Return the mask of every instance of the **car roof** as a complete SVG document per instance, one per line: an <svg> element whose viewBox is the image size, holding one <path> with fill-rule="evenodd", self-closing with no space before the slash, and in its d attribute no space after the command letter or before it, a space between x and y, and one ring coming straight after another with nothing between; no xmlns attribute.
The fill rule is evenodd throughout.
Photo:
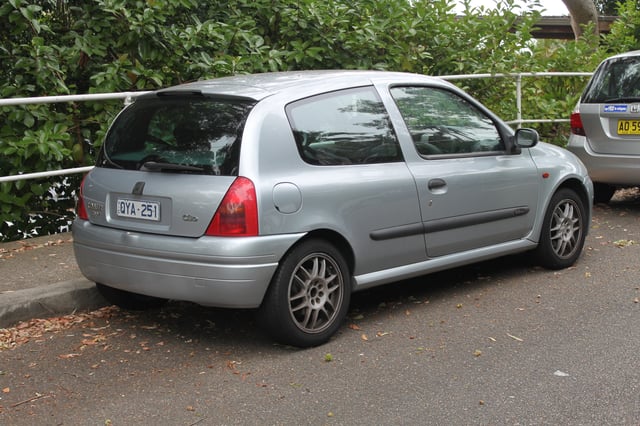
<svg viewBox="0 0 640 426"><path fill-rule="evenodd" d="M388 82L425 83L449 84L438 78L409 73L381 71L341 70L319 70L317 71L294 71L238 75L188 83L160 90L153 92L152 96L187 93L196 93L206 95L223 95L248 98L258 101L272 95L287 92L295 93L302 88L311 89L315 88L319 91L327 91L376 83Z"/></svg>
<svg viewBox="0 0 640 426"><path fill-rule="evenodd" d="M609 57L604 60L605 62L612 59L615 59L627 57L640 56L640 50L633 50L635 51L630 51L614 55Z"/></svg>

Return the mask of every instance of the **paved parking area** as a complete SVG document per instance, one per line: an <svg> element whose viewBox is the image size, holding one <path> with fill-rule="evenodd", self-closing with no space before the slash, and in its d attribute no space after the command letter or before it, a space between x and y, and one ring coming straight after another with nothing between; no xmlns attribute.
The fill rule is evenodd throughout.
<svg viewBox="0 0 640 426"><path fill-rule="evenodd" d="M250 312L211 309L173 302L164 309L142 313L124 312L109 308L80 319L70 327L33 336L14 349L0 351L0 423L19 425L44 424L255 424L367 425L374 424L552 424L575 425L636 424L640 416L640 355L637 349L640 338L640 196L634 194L609 206L597 206L583 257L574 267L561 271L548 271L532 265L525 254L400 282L354 295L348 321L334 339L320 347L304 350L275 345L261 333Z"/></svg>

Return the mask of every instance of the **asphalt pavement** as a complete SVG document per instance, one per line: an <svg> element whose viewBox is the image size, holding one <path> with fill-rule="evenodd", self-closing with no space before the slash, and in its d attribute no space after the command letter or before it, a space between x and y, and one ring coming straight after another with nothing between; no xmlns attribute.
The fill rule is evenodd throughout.
<svg viewBox="0 0 640 426"><path fill-rule="evenodd" d="M0 244L0 328L10 327L20 322L36 318L43 318L99 308L108 304L98 293L94 284L83 277L76 263L73 251L72 237L71 233L62 233Z"/></svg>
<svg viewBox="0 0 640 426"><path fill-rule="evenodd" d="M79 316L79 322L37 321L6 330L5 350L0 346L0 425L111 425L378 425L413 424L436 425L565 425L570 426L639 425L640 413L640 265L640 191L634 191L628 199L597 206L583 254L574 266L557 272L539 268L527 252L354 293L346 323L326 345L302 350L274 344L261 330L252 312L199 307L195 304L172 302L160 309L132 312L109 308ZM53 237L13 246L13 252L3 251L2 280L28 280L26 272L45 271L45 278L74 281L73 258L48 251L60 249L73 256L69 239ZM10 269L16 259L24 254L25 268ZM36 266L41 259L55 258L53 264Z"/></svg>

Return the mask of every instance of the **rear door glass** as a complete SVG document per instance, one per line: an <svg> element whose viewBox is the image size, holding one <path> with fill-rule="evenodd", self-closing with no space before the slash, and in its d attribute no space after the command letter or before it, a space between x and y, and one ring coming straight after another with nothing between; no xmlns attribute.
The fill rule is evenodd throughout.
<svg viewBox="0 0 640 426"><path fill-rule="evenodd" d="M124 110L118 117L107 134L102 155L98 162L99 166L138 170L147 169L174 172L196 173L220 175L236 175L242 132L246 118L253 105L251 102L201 97L179 97L173 96L139 100Z"/></svg>
<svg viewBox="0 0 640 426"><path fill-rule="evenodd" d="M288 105L286 109L300 155L305 162L315 165L338 165L398 162L404 160L387 112L375 89L371 86L338 91L312 97Z"/></svg>

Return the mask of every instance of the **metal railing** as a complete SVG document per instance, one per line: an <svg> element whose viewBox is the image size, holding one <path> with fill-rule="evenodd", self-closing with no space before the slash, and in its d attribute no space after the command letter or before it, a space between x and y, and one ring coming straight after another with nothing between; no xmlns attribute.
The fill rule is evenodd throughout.
<svg viewBox="0 0 640 426"><path fill-rule="evenodd" d="M102 101L109 100L123 100L125 105L130 104L134 98L150 92L142 91L140 92L129 92L96 94L68 95L37 97L30 97L0 99L0 107L7 106L61 103L70 102ZM93 169L93 166L81 167L51 171L38 172L6 176L0 176L0 182L8 182L22 180L35 179L45 177L65 175L80 173L85 173Z"/></svg>
<svg viewBox="0 0 640 426"><path fill-rule="evenodd" d="M546 123L569 122L569 119L522 119L522 81L523 77L571 77L580 76L589 77L594 73L590 72L531 72L529 73L512 73L490 74L472 74L462 75L440 76L443 80L458 80L467 79L490 78L515 78L516 84L516 120L506 121L509 124L516 124L519 128L522 123Z"/></svg>
<svg viewBox="0 0 640 426"><path fill-rule="evenodd" d="M589 72L530 72L528 73L473 74L438 76L443 79L451 81L456 80L488 78L514 78L516 85L516 120L507 121L508 124L514 124L519 127L524 123L543 123L568 122L568 119L522 119L522 79L528 77L571 77L582 76L587 77L593 74ZM45 104L69 102L79 102L113 100L123 100L125 105L132 102L135 98L149 92L131 92L96 94L70 95L40 97L0 99L0 107L34 104ZM72 174L89 172L94 166L87 166L67 169L22 174L6 176L0 176L0 182L6 182Z"/></svg>

